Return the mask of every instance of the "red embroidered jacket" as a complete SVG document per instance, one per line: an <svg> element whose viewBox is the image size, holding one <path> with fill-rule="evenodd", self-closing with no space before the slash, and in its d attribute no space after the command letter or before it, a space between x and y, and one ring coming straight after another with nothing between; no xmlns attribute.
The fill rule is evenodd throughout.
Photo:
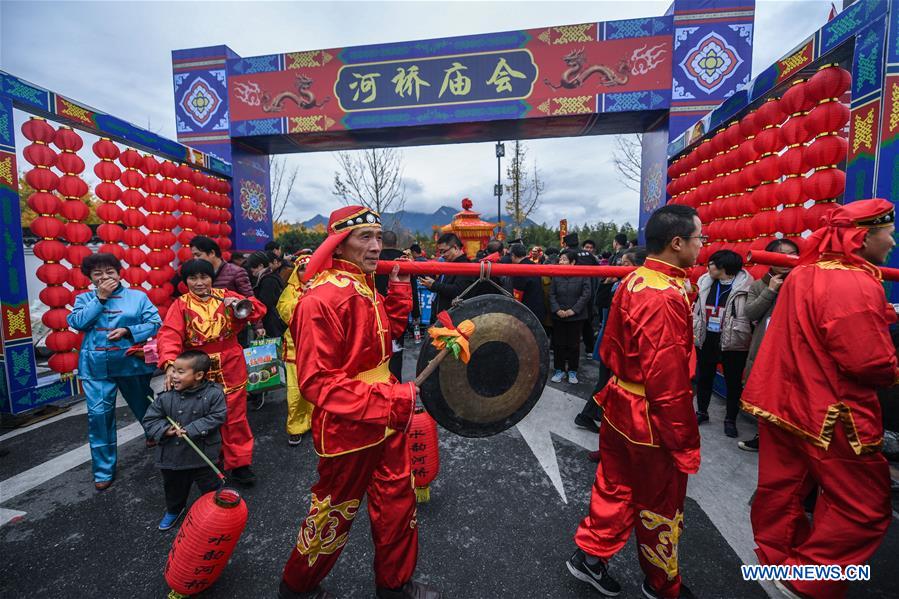
<svg viewBox="0 0 899 599"><path fill-rule="evenodd" d="M696 473L700 462L700 438L694 409L690 373L693 339L691 308L684 286L685 270L649 257L646 263L623 279L614 296L600 350L601 358L615 376L594 399L604 408L603 420L633 443L668 450L681 472Z"/></svg>
<svg viewBox="0 0 899 599"><path fill-rule="evenodd" d="M825 449L829 446L835 425L840 421L856 454L877 450L882 440L883 430L880 404L875 389L895 384L898 374L896 352L889 334L889 325L897 321L896 313L887 301L876 269L851 265L833 256L825 256L817 263L795 268L785 280L742 397L744 409Z"/></svg>
<svg viewBox="0 0 899 599"><path fill-rule="evenodd" d="M319 455L328 457L360 450L380 443L393 431L405 432L411 422L415 399L414 383L399 384L390 376L387 363L392 353L391 338L401 338L412 304L410 283L390 283L387 298L376 293L372 275L365 275L353 264L335 259L333 268L317 275L308 291L298 303L292 322L292 332L296 345L297 379L303 397L313 404L312 431L315 450Z"/></svg>

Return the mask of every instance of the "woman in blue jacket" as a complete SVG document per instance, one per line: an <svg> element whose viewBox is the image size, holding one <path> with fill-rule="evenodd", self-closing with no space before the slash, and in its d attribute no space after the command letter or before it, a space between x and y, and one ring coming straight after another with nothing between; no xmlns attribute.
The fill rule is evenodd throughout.
<svg viewBox="0 0 899 599"><path fill-rule="evenodd" d="M115 475L117 441L116 437L115 406L118 390L122 394L138 421L142 420L153 394L150 383L155 367L132 355L125 355L131 345L143 343L154 336L162 323L157 309L143 292L126 288L121 283L121 264L113 254L98 253L85 258L80 269L93 283L95 290L77 295L73 309L66 319L70 327L85 334L79 356L78 372L86 398L93 477L97 491L108 489Z"/></svg>

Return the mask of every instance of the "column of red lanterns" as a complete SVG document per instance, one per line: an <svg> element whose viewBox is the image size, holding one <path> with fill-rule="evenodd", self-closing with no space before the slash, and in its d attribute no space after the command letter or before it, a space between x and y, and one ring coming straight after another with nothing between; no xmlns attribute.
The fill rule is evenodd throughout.
<svg viewBox="0 0 899 599"><path fill-rule="evenodd" d="M807 115L805 124L810 141L803 155L804 169L814 171L805 179L803 188L807 197L816 202L808 209L807 222L813 229L820 225L822 219L832 208L835 202L845 192L846 173L837 166L847 158L848 142L840 133L849 119L850 109L839 100L851 84L851 74L834 63L823 67L806 83L806 94L810 103L814 106Z"/></svg>
<svg viewBox="0 0 899 599"><path fill-rule="evenodd" d="M143 158L135 149L128 149L120 155L120 162L125 168L121 178L124 189L121 195L121 202L125 207L121 219L125 229L122 235L122 239L127 247L124 251L124 258L128 266L123 272L123 277L131 288L146 291L142 286L147 277L147 273L143 266L146 254L141 248L145 241L145 235L141 228L145 222L145 216L141 209L145 202L145 198L141 191L146 182L144 177L140 170L143 164Z"/></svg>
<svg viewBox="0 0 899 599"><path fill-rule="evenodd" d="M83 146L83 140L71 127L61 126L57 131L53 142L60 151L56 163L57 168L63 173L59 180L58 190L63 200L60 213L69 221L65 226L65 236L69 244L66 250L66 257L71 266L67 279L68 283L73 287L75 296L88 290L90 283L90 279L81 272L80 267L85 257L91 253L86 244L92 238L92 231L86 223L89 216L89 206L82 200L89 192L88 184L80 176L85 168L85 162L76 154Z"/></svg>
<svg viewBox="0 0 899 599"><path fill-rule="evenodd" d="M109 138L100 138L92 147L94 153L100 160L94 167L94 172L101 181L97 186L95 191L98 197L102 202L96 209L97 217L110 227L104 227L102 235L98 228L98 234L103 243L97 251L115 255L119 260L123 259L124 253L116 238L121 239L121 230L119 226L122 216L122 211L117 203L122 194L122 189L115 183L121 179L122 171L115 163L121 153L119 149Z"/></svg>

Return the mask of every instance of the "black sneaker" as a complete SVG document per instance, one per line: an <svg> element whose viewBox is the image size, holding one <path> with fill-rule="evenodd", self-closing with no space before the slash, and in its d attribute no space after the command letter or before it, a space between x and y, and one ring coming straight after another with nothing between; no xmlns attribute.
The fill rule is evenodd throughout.
<svg viewBox="0 0 899 599"><path fill-rule="evenodd" d="M642 594L648 599L662 599L662 596L654 590L645 578L642 585ZM696 599L696 596L691 592L687 586L681 583L680 590L678 597L680 599Z"/></svg>
<svg viewBox="0 0 899 599"><path fill-rule="evenodd" d="M751 452L759 452L759 436L755 435L753 439L746 441L738 441L738 447L743 450Z"/></svg>
<svg viewBox="0 0 899 599"><path fill-rule="evenodd" d="M233 469L231 472L230 478L236 483L247 486L252 485L256 480L256 476L249 466L242 466Z"/></svg>
<svg viewBox="0 0 899 599"><path fill-rule="evenodd" d="M581 428L597 433L599 432L599 428L595 420L581 413L580 413L575 416L574 421L575 425Z"/></svg>
<svg viewBox="0 0 899 599"><path fill-rule="evenodd" d="M608 574L606 564L600 559L594 566L589 566L586 562L586 555L581 549L577 549L570 559L566 561L566 565L571 574L580 581L588 583L605 596L612 597L619 595L621 591L620 584L616 581Z"/></svg>
<svg viewBox="0 0 899 599"><path fill-rule="evenodd" d="M697 411L696 414L697 420L697 424L701 424L709 421L709 416L707 412Z"/></svg>

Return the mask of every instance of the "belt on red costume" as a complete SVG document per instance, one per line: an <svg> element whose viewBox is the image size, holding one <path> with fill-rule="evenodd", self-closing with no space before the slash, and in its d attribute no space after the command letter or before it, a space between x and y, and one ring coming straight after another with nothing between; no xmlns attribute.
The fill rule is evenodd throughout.
<svg viewBox="0 0 899 599"><path fill-rule="evenodd" d="M643 384L626 381L621 379L616 376L612 376L611 382L635 395L645 397L646 395L645 387Z"/></svg>

